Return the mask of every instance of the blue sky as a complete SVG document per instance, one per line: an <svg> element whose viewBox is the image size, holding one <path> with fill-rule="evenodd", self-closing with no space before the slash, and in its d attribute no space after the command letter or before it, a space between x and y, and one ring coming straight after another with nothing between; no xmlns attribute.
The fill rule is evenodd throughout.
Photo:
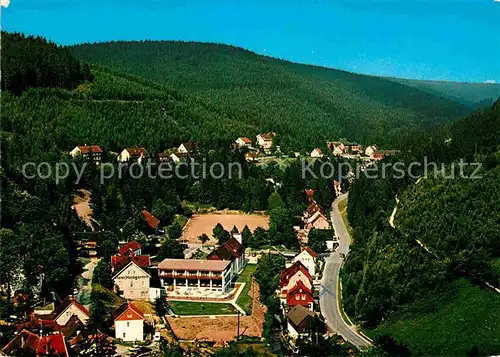
<svg viewBox="0 0 500 357"><path fill-rule="evenodd" d="M69 44L115 40L181 40L225 43L240 46L256 52L297 62L313 64L363 73L411 78L479 82L500 80L500 0L336 0L325 1L291 0L134 0L11 0L9 7L2 10L2 29L40 35L61 44Z"/></svg>

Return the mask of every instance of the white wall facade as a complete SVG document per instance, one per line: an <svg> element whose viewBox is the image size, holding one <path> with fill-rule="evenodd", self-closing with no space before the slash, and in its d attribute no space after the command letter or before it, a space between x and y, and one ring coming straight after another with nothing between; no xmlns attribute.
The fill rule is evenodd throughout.
<svg viewBox="0 0 500 357"><path fill-rule="evenodd" d="M143 331L143 324L144 326L143 320L124 320L122 321L115 321L115 338L130 342L137 341L143 341L144 337L143 336L144 332Z"/></svg>

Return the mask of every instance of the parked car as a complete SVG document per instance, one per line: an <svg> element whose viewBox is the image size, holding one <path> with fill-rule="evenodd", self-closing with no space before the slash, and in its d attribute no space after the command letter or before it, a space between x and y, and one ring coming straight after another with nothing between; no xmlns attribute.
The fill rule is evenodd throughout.
<svg viewBox="0 0 500 357"><path fill-rule="evenodd" d="M153 341L158 342L162 341L161 340L161 336L160 332L156 331L158 332L155 332L153 339Z"/></svg>

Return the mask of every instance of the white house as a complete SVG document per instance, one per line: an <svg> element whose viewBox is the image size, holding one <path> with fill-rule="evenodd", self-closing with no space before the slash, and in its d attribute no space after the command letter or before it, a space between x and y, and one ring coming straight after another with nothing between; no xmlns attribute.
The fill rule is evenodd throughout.
<svg viewBox="0 0 500 357"><path fill-rule="evenodd" d="M85 324L90 318L88 310L82 305L72 296L70 295L63 300L54 310L52 313L53 319L58 325L63 326L70 320L72 316L76 316Z"/></svg>
<svg viewBox="0 0 500 357"><path fill-rule="evenodd" d="M236 145L240 148L245 147L251 147L252 145L252 140L246 137L240 137L235 141Z"/></svg>
<svg viewBox="0 0 500 357"><path fill-rule="evenodd" d="M299 261L306 267L310 274L314 277L316 272L316 257L317 257L316 253L309 248L310 247L305 247L302 251L293 258L293 262L295 262Z"/></svg>
<svg viewBox="0 0 500 357"><path fill-rule="evenodd" d="M378 149L377 148L375 145L371 145L373 146L368 146L365 150L365 156L371 157Z"/></svg>
<svg viewBox="0 0 500 357"><path fill-rule="evenodd" d="M274 132L273 132L258 134L256 138L258 145L262 147L266 152L269 151L272 145L274 136L276 135Z"/></svg>
<svg viewBox="0 0 500 357"><path fill-rule="evenodd" d="M85 159L89 159L97 164L101 162L102 156L103 151L101 147L97 145L79 145L74 148L69 154L74 158L78 156L82 156Z"/></svg>
<svg viewBox="0 0 500 357"><path fill-rule="evenodd" d="M198 144L195 142L183 142L185 143L181 143L177 151L181 154L191 154L198 150Z"/></svg>
<svg viewBox="0 0 500 357"><path fill-rule="evenodd" d="M128 299L145 300L149 299L150 275L146 270L149 265L149 257L150 256L134 256L125 260L125 265L122 267L117 269L112 277L114 283L115 289L122 292L122 297ZM118 259L123 256L113 256L112 258ZM143 263L142 260L146 260L145 257L147 257L148 261Z"/></svg>
<svg viewBox="0 0 500 357"><path fill-rule="evenodd" d="M128 342L143 341L144 329L144 317L143 313L139 308L129 301L116 310L113 316L115 328L115 338Z"/></svg>
<svg viewBox="0 0 500 357"><path fill-rule="evenodd" d="M320 148L316 148L311 151L310 156L312 158L322 158L324 156L322 150Z"/></svg>
<svg viewBox="0 0 500 357"><path fill-rule="evenodd" d="M131 159L135 159L138 163L142 163L141 162L146 155L146 151L144 147L140 147L138 148L127 148L123 149L121 153L119 154L117 158L118 162L127 162L131 160Z"/></svg>

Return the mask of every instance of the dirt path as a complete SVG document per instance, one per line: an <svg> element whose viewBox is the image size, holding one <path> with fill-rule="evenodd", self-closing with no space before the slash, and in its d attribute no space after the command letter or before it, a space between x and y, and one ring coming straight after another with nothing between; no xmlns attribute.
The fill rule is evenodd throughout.
<svg viewBox="0 0 500 357"><path fill-rule="evenodd" d="M93 212L91 208L91 192L84 189L80 189L77 194L73 198L73 203L72 207L83 222L94 231L95 229L94 224L99 224L92 216Z"/></svg>

